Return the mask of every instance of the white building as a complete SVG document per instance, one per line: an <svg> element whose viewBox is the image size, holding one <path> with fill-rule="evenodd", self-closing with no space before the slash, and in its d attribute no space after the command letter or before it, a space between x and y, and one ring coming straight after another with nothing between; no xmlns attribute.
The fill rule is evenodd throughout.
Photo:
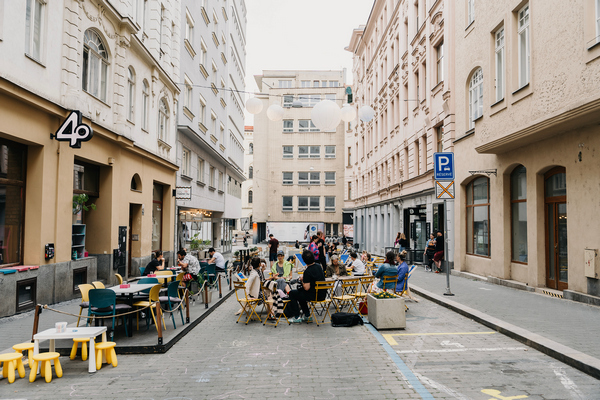
<svg viewBox="0 0 600 400"><path fill-rule="evenodd" d="M244 169L247 180L242 183L242 218L240 221L239 230L244 231L249 231L252 227L253 196L254 194L253 188L254 182L253 178L254 164L254 126L245 126L244 147Z"/></svg>

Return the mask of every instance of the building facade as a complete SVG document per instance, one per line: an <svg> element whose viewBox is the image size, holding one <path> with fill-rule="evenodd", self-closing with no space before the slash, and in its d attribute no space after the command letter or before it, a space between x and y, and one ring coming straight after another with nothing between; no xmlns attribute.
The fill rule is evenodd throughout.
<svg viewBox="0 0 600 400"><path fill-rule="evenodd" d="M559 1L504 1L492 3L467 1L457 2L455 25L456 55L456 131L455 149L457 162L456 233L456 264L459 269L479 274L524 282L530 286L563 290L564 294L578 292L599 296L600 288L597 272L598 226L594 217L600 190L598 183L600 168L595 151L600 145L600 43L600 5L597 1L581 0L567 3Z"/></svg>
<svg viewBox="0 0 600 400"><path fill-rule="evenodd" d="M247 178L242 185L242 218L240 221L239 230L244 232L249 231L252 227L252 220L253 202L254 190L253 192L254 181L253 177L254 173L254 126L245 126L244 141L244 167L245 175Z"/></svg>
<svg viewBox="0 0 600 400"><path fill-rule="evenodd" d="M64 0L56 1L26 0L19 2L3 2L0 8L0 170L0 264L23 272L4 274L0 282L0 317L31 309L37 303L52 303L80 296L77 285L101 279L109 284L116 282L115 271L126 277L139 275L138 266L147 264L152 250L163 250L172 261L174 200L171 194L175 181L175 124L178 94L179 48L179 0L155 1ZM87 211L77 208L73 196L88 195Z"/></svg>
<svg viewBox="0 0 600 400"><path fill-rule="evenodd" d="M354 104L357 110L366 105L375 109L374 118L368 122L358 121L346 146L346 194L345 209L354 213L354 243L375 254L384 254L387 247L393 247L397 232L403 232L409 241L412 261L421 261L429 233L439 230L447 232L446 259L453 263L453 214L451 201L444 210L444 201L436 199L433 169L433 153L453 151L454 123L452 89L454 83L452 57L454 39L452 35L453 2L420 0L414 1L376 0L366 25L354 30L347 50L353 53Z"/></svg>
<svg viewBox="0 0 600 400"><path fill-rule="evenodd" d="M225 252L231 251L232 233L241 217L243 172L244 104L243 98L246 50L246 8L244 0L207 1L183 0L181 10L182 32L181 51L181 99L179 103L177 155L178 163L181 167L177 176L177 186L186 189L185 194L177 199L178 215L177 219L178 247L191 248L194 239Z"/></svg>
<svg viewBox="0 0 600 400"><path fill-rule="evenodd" d="M263 71L263 75L255 76L264 106L262 112L254 116L253 207L254 240L263 241L271 232L281 241L305 241L310 234L322 228L327 235L341 235L344 180L344 168L342 152L344 148L344 124L340 123L334 131L322 132L311 122L311 111L318 102L327 99L334 100L340 108L345 101L344 71ZM282 120L272 121L267 116L267 110L273 103L284 108Z"/></svg>

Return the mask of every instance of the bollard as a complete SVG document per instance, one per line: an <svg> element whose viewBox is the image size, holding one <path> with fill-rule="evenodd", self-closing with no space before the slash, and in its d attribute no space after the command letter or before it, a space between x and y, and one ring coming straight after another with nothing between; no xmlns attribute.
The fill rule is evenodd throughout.
<svg viewBox="0 0 600 400"><path fill-rule="evenodd" d="M42 308L40 304L37 304L35 310L34 320L32 336L31 342L34 342L33 336L38 333L39 319L39 315L41 314L42 310Z"/></svg>
<svg viewBox="0 0 600 400"><path fill-rule="evenodd" d="M161 324L162 318L160 302L157 302L156 307L156 312L157 318L156 322L158 335L158 345L162 345L163 344L162 323ZM151 310L148 311L151 312Z"/></svg>
<svg viewBox="0 0 600 400"><path fill-rule="evenodd" d="M221 281L221 276L222 275L218 274L218 280L219 294L219 298L222 298L222 294Z"/></svg>
<svg viewBox="0 0 600 400"><path fill-rule="evenodd" d="M230 270L228 271L229 275L229 290L232 290L232 285L231 287L232 281L232 270Z"/></svg>
<svg viewBox="0 0 600 400"><path fill-rule="evenodd" d="M187 289L185 292L185 298L186 316L186 323L190 323L189 302L189 293Z"/></svg>

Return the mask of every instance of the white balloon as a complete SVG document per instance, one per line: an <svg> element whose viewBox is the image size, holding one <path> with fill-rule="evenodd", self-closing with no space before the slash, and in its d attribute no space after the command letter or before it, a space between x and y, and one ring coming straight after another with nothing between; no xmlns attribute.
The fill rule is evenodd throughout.
<svg viewBox="0 0 600 400"><path fill-rule="evenodd" d="M369 106L364 106L359 109L359 117L362 121L367 122L371 121L373 119L374 115L375 112L373 108Z"/></svg>
<svg viewBox="0 0 600 400"><path fill-rule="evenodd" d="M315 105L311 113L311 119L315 126L321 130L326 131L331 131L336 129L340 122L341 118L341 111L338 105L334 102L330 100L323 100Z"/></svg>
<svg viewBox="0 0 600 400"><path fill-rule="evenodd" d="M253 114L257 114L261 112L263 108L263 104L261 100L255 97L251 98L246 101L246 108L249 113Z"/></svg>
<svg viewBox="0 0 600 400"><path fill-rule="evenodd" d="M341 110L341 118L344 122L348 122L353 121L356 117L356 112L355 108L349 105L345 105Z"/></svg>
<svg viewBox="0 0 600 400"><path fill-rule="evenodd" d="M279 121L283 119L284 111L284 109L280 106L276 104L272 104L267 110L267 117L272 121Z"/></svg>

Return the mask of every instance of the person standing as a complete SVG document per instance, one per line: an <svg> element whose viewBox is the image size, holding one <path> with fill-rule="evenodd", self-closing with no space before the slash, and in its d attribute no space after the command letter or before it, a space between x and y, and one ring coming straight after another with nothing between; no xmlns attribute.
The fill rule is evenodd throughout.
<svg viewBox="0 0 600 400"><path fill-rule="evenodd" d="M341 242L342 240L343 247L346 248L347 242L348 242L346 237L344 233L342 236Z"/></svg>
<svg viewBox="0 0 600 400"><path fill-rule="evenodd" d="M314 255L311 251L305 250L302 254L303 261L307 264L307 268L299 279L302 285L297 289L290 291L289 296L290 301L287 307L292 317L288 320L292 323L311 322L310 313L307 302L316 300L316 290L315 286L316 282L326 280L323 271L319 264L315 263ZM324 300L327 294L325 291L320 291L318 300ZM300 308L304 316L300 318Z"/></svg>
<svg viewBox="0 0 600 400"><path fill-rule="evenodd" d="M444 240L443 235L441 231L438 231L437 233L435 250L434 259L433 259L436 266L436 273L440 273L441 271L441 263L444 256Z"/></svg>
<svg viewBox="0 0 600 400"><path fill-rule="evenodd" d="M319 248L319 258L318 262L320 263L322 267L324 272L325 272L327 266L327 262L326 255L327 251L325 241L325 236L323 232L318 230L317 234L318 238L319 238L317 244Z"/></svg>
<svg viewBox="0 0 600 400"><path fill-rule="evenodd" d="M296 240L295 247L296 249L300 249L300 245L298 240Z"/></svg>
<svg viewBox="0 0 600 400"><path fill-rule="evenodd" d="M279 242L274 236L273 234L269 234L269 240L268 244L269 252L269 257L270 267L272 267L273 263L277 261L277 254L278 250Z"/></svg>
<svg viewBox="0 0 600 400"><path fill-rule="evenodd" d="M318 245L318 239L319 239L317 235L313 235L311 239L312 239L310 245L309 243L308 249L313 255L316 262L320 264L319 261L320 255L320 251Z"/></svg>
<svg viewBox="0 0 600 400"><path fill-rule="evenodd" d="M426 258L427 258L427 262L425 270L428 271L432 271L432 268L434 255L436 251L436 243L435 236L432 232L429 239L427 242L427 246L425 252L423 253Z"/></svg>
<svg viewBox="0 0 600 400"><path fill-rule="evenodd" d="M399 248L399 252L403 252L402 251L407 249L408 247L408 241L405 236L404 233L398 232L394 245L397 248Z"/></svg>

